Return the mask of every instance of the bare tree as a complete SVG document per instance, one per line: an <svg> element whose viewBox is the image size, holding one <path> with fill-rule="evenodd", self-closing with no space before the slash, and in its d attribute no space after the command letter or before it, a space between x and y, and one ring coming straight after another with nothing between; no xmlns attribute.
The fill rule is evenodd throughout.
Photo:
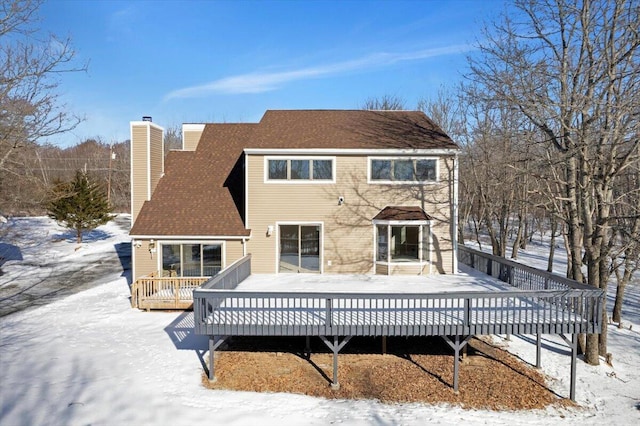
<svg viewBox="0 0 640 426"><path fill-rule="evenodd" d="M182 130L180 125L171 125L165 130L164 137L164 152L165 156L172 150L178 150L182 149Z"/></svg>
<svg viewBox="0 0 640 426"><path fill-rule="evenodd" d="M398 110L404 110L406 104L405 100L395 95L384 94L380 97L371 97L366 100L365 101L360 109L369 110L379 110L383 111Z"/></svg>
<svg viewBox="0 0 640 426"><path fill-rule="evenodd" d="M636 28L640 18L640 3L626 0L598 1L566 0L547 0L543 1L515 0L515 13L485 31L486 41L480 42L480 56L470 58L471 69L470 78L484 87L487 95L498 102L506 102L519 110L545 137L537 142L547 145L552 152L549 167L556 167L558 192L552 196L561 201L566 225L571 277L583 281L582 264L583 254L586 261L587 271L586 281L593 286L605 289L611 272L610 261L614 197L614 189L621 174L639 161L638 116L640 109L640 62L639 58L640 34ZM599 355L606 354L606 326L602 334L587 336L585 359L588 363L599 364ZM601 314L606 325L606 305Z"/></svg>
<svg viewBox="0 0 640 426"><path fill-rule="evenodd" d="M78 66L73 63L75 54L69 38L59 38L53 35L41 39L38 30L35 25L41 0L11 0L2 2L0 9L0 172L8 167L9 158L18 150L46 138L75 128L81 119L67 111L56 90L59 84L58 77L63 73L85 70L85 66Z"/></svg>

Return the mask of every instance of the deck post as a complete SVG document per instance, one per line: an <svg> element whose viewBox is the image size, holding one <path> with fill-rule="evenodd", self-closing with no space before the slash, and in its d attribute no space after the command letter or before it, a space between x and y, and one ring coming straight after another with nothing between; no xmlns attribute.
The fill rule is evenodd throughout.
<svg viewBox="0 0 640 426"><path fill-rule="evenodd" d="M456 334L455 338L455 342L454 353L455 351L454 360L454 392L458 393L459 389L459 357L460 345L459 347L460 340L460 336Z"/></svg>
<svg viewBox="0 0 640 426"><path fill-rule="evenodd" d="M571 340L571 369L570 392L570 399L575 402L575 397L576 375L576 371L577 345L578 341L576 333L573 333Z"/></svg>
<svg viewBox="0 0 640 426"><path fill-rule="evenodd" d="M214 361L215 355L215 350L223 344L226 338L225 336L221 336L216 339L216 336L211 336L210 334L209 339L209 365L208 378L210 383L216 382L215 371Z"/></svg>
<svg viewBox="0 0 640 426"><path fill-rule="evenodd" d="M541 333L539 332L537 333L536 334L536 368L541 368Z"/></svg>
<svg viewBox="0 0 640 426"><path fill-rule="evenodd" d="M571 335L571 339L568 339L564 334L560 334L560 336L569 346L571 350L571 355L570 378L570 399L575 402L575 393L576 379L577 367L576 363L578 348L578 334L574 332Z"/></svg>
<svg viewBox="0 0 640 426"><path fill-rule="evenodd" d="M215 374L214 359L215 349L214 344L215 346L215 336L210 336L209 339L209 365L208 378L210 382L214 382L216 381Z"/></svg>
<svg viewBox="0 0 640 426"><path fill-rule="evenodd" d="M338 380L338 354L343 347L351 340L352 336L345 336L342 342L339 342L339 336L335 335L333 337L333 343L328 340L326 336L320 336L321 339L325 344L333 353L333 377L331 387L334 390L339 390L340 386Z"/></svg>
<svg viewBox="0 0 640 426"><path fill-rule="evenodd" d="M442 336L452 349L454 349L454 383L453 381L454 392L458 393L459 383L459 364L460 350L465 347L469 340L472 336L470 335L461 340L461 335L456 335L453 342L447 335Z"/></svg>
<svg viewBox="0 0 640 426"><path fill-rule="evenodd" d="M310 337L311 336L307 335L305 337L305 354L308 359L310 358L311 351L310 342Z"/></svg>
<svg viewBox="0 0 640 426"><path fill-rule="evenodd" d="M340 386L338 380L338 350L339 352L338 345L338 336L334 334L333 345L333 382L331 386L333 390L339 390Z"/></svg>

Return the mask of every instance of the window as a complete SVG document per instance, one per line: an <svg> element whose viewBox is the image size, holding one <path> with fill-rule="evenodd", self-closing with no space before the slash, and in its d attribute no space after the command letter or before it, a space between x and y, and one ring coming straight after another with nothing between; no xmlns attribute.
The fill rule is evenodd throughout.
<svg viewBox="0 0 640 426"><path fill-rule="evenodd" d="M313 168L313 180L333 180L333 160L312 160Z"/></svg>
<svg viewBox="0 0 640 426"><path fill-rule="evenodd" d="M385 225L377 225L377 249L376 260L385 262L388 261L388 245L387 241L388 231L388 227Z"/></svg>
<svg viewBox="0 0 640 426"><path fill-rule="evenodd" d="M427 262L430 258L429 235L429 225L419 224L414 225L376 224L376 261L381 262L392 262L396 263L407 262Z"/></svg>
<svg viewBox="0 0 640 426"><path fill-rule="evenodd" d="M269 179L287 179L287 160L269 160L268 167L268 173Z"/></svg>
<svg viewBox="0 0 640 426"><path fill-rule="evenodd" d="M391 168L392 164L391 160L377 160L373 159L371 163L371 180L379 180L388 181L392 180L391 177Z"/></svg>
<svg viewBox="0 0 640 426"><path fill-rule="evenodd" d="M267 180L272 181L332 181L334 178L333 159L276 159L272 158L267 160Z"/></svg>
<svg viewBox="0 0 640 426"><path fill-rule="evenodd" d="M414 165L412 160L393 160L393 169L394 171L393 176L395 181L414 181Z"/></svg>
<svg viewBox="0 0 640 426"><path fill-rule="evenodd" d="M416 160L416 180L421 181L436 181L436 160Z"/></svg>
<svg viewBox="0 0 640 426"><path fill-rule="evenodd" d="M310 173L309 175L310 165L310 161L306 160L290 160L291 168L291 179L306 179L306 180L310 179Z"/></svg>
<svg viewBox="0 0 640 426"><path fill-rule="evenodd" d="M382 183L404 183L433 182L437 181L437 159L407 159L403 158L391 159L376 159L372 158L370 161L370 181Z"/></svg>
<svg viewBox="0 0 640 426"><path fill-rule="evenodd" d="M183 277L196 276L214 276L221 270L222 262L222 248L221 244L162 244L162 276L169 276Z"/></svg>

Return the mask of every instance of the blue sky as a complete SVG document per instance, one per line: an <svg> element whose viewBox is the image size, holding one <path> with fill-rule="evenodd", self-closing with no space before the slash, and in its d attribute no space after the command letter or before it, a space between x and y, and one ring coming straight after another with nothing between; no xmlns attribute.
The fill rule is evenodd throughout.
<svg viewBox="0 0 640 426"><path fill-rule="evenodd" d="M367 98L389 94L405 99L409 108L413 108L419 99L434 96L439 87L454 85L465 71L466 55L472 54L484 19L490 19L504 9L501 1L233 1L78 1L48 0L40 10L42 30L72 38L79 62L89 62L88 72L62 75L60 88L64 101L72 111L86 118L76 130L54 141L63 145L75 144L91 137L99 137L107 143L129 139L129 122L149 114L157 124L166 127L187 122L256 122L267 109L339 109L360 108Z"/></svg>

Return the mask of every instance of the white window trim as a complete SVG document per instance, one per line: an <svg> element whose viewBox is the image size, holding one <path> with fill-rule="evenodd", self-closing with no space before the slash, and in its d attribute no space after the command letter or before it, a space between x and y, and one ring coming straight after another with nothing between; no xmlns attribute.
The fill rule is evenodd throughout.
<svg viewBox="0 0 640 426"><path fill-rule="evenodd" d="M280 225L285 225L320 226L320 257L319 261L320 269L319 273L324 274L324 221L275 221L275 238L275 270L276 274L280 274L279 268L280 256L279 248L280 244Z"/></svg>
<svg viewBox="0 0 640 426"><path fill-rule="evenodd" d="M417 156L395 156L391 157L369 156L367 159L367 183L370 184L397 185L429 185L438 184L440 181L440 158L431 156L427 157ZM371 177L371 168L372 160L435 160L436 165L435 170L436 179L432 181L405 181L383 180L373 180Z"/></svg>
<svg viewBox="0 0 640 426"><path fill-rule="evenodd" d="M222 240L156 240L157 247L156 251L157 265L157 271L162 271L162 245L193 244L210 245L217 244L221 244L221 271L226 267L226 241Z"/></svg>
<svg viewBox="0 0 640 426"><path fill-rule="evenodd" d="M316 185L321 184L336 184L336 174L337 162L335 156L299 156L283 155L281 156L265 156L263 165L264 171L264 184L312 184ZM306 160L310 161L317 160L332 160L332 178L324 180L304 179L290 179L289 176L285 179L269 179L268 175L269 169L268 164L269 160ZM291 174L289 168L287 168L287 175ZM313 172L310 167L310 178Z"/></svg>
<svg viewBox="0 0 640 426"><path fill-rule="evenodd" d="M389 266L405 265L410 266L422 266L429 265L429 273L431 273L432 241L432 232L431 221L425 220L399 221L393 220L373 220L373 230L374 248L373 252L374 268L377 264ZM391 233L391 226L419 226L418 245L418 251L420 260L416 261L381 261L377 260L378 243L377 236L377 226L380 225L387 226L387 250L388 256L390 255ZM425 261L422 256L423 252L423 245L424 241L423 230L424 225L428 227L428 245L429 259Z"/></svg>

